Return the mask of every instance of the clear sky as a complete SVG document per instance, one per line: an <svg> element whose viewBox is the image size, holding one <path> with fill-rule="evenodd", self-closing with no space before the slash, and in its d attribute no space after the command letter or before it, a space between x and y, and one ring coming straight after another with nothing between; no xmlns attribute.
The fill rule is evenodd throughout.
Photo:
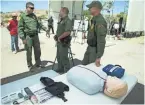
<svg viewBox="0 0 145 105"><path fill-rule="evenodd" d="M1 3L1 11L6 12L16 11L21 10L25 10L25 6L27 1L19 1L21 0L17 1L10 1L2 0ZM48 9L48 1L44 0L46 1L42 0L40 1L36 1L28 0L31 1L34 3L36 9Z"/></svg>
<svg viewBox="0 0 145 105"><path fill-rule="evenodd" d="M26 1L28 1L28 0L22 1L23 0L19 1L21 0L14 1L2 0L1 3L1 11L6 12L10 12L20 10L25 10L25 7ZM48 9L49 7L48 8L49 4L48 6L49 1L48 0L44 0L38 1L40 0L35 1L29 0L30 1L31 1L35 4L35 8L38 9ZM114 13L119 13L124 11L125 1L121 1L115 0L114 5ZM90 3L92 0L86 0L84 7L84 9L87 9L85 5Z"/></svg>
<svg viewBox="0 0 145 105"><path fill-rule="evenodd" d="M126 4L126 1L128 1L128 0L124 1L126 0L121 0L119 1L120 0L115 0L114 3L113 12L116 13L124 12L124 8ZM86 5L91 3L92 1L93 0L88 0L85 2L84 9L87 9ZM103 0L100 0L100 1L104 1ZM105 1L106 1L108 0L104 0Z"/></svg>

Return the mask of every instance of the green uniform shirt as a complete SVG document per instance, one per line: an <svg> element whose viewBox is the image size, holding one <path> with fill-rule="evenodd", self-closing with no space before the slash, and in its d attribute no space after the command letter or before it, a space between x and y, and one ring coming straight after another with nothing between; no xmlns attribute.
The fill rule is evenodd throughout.
<svg viewBox="0 0 145 105"><path fill-rule="evenodd" d="M93 40L96 44L95 43L96 48L97 58L101 58L104 52L106 42L105 38L107 33L107 24L103 16L101 14L97 16L96 16L91 19L91 22L89 22L89 27L87 39L91 42L93 42Z"/></svg>
<svg viewBox="0 0 145 105"><path fill-rule="evenodd" d="M72 26L71 21L67 15L64 19L59 22L58 23L56 35L59 37L60 36L65 32L70 32L72 30Z"/></svg>
<svg viewBox="0 0 145 105"><path fill-rule="evenodd" d="M34 35L38 35L38 28L41 27L42 27L42 29L46 31L46 29L42 24L38 22L36 15L33 13L32 14L22 13L20 17L20 19L18 25L18 33L20 37L22 40L26 38L27 34L29 36Z"/></svg>

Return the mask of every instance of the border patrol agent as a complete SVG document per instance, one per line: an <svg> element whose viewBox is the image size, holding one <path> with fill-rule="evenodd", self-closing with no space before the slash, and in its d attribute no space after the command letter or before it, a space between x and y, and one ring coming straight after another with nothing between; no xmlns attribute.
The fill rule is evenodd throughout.
<svg viewBox="0 0 145 105"><path fill-rule="evenodd" d="M107 33L107 24L104 18L101 14L100 11L102 10L102 6L101 2L97 1L94 1L90 4L86 6L88 7L90 11L93 16L90 22L89 23L88 31L87 42L88 46L84 56L84 58L82 62L83 65L85 65L95 62L96 66L100 67L100 60L103 55L105 47L106 42L105 38Z"/></svg>
<svg viewBox="0 0 145 105"><path fill-rule="evenodd" d="M43 66L41 64L40 55L41 57L40 41L39 42L38 31L39 27L42 27L43 30L47 31L46 27L43 26L43 25L39 23L35 14L33 13L34 9L34 4L31 2L27 2L26 5L26 12L21 14L18 26L18 31L19 35L23 42L25 46L27 59L27 64L29 69L32 70L33 65L32 62L32 47L34 48L34 52L35 60L36 64L34 65L39 68L43 68Z"/></svg>
<svg viewBox="0 0 145 105"><path fill-rule="evenodd" d="M72 28L72 22L69 18L68 15L69 11L68 8L64 7L62 7L60 11L59 17L60 15L60 21L58 23L56 34L57 35L53 38L57 41L57 55L58 67L57 72L63 73L64 72L68 72L66 71L70 69L70 65L68 57L68 49L70 46L70 44L71 36L70 36ZM66 41L68 43L65 43L65 39Z"/></svg>
<svg viewBox="0 0 145 105"><path fill-rule="evenodd" d="M51 29L52 29L52 33L54 34L53 21L52 15L48 20L48 26L49 34Z"/></svg>

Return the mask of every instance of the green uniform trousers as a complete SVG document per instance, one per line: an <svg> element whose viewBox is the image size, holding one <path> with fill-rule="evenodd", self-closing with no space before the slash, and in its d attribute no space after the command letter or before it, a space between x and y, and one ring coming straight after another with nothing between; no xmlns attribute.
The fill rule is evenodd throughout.
<svg viewBox="0 0 145 105"><path fill-rule="evenodd" d="M70 65L68 55L68 51L69 45L65 45L61 43L58 42L57 45L57 55L58 67L58 71L65 72L66 72L70 69Z"/></svg>
<svg viewBox="0 0 145 105"><path fill-rule="evenodd" d="M96 47L94 47L88 46L86 51L84 55L84 57L82 63L84 65L86 65L92 63L96 61L97 52L96 51Z"/></svg>
<svg viewBox="0 0 145 105"><path fill-rule="evenodd" d="M40 43L38 35L36 35L32 37L28 36L26 36L26 38L27 44L25 44L26 54L27 60L27 64L28 66L32 66L32 46L34 49L34 53L36 65L40 65L41 63L40 57L41 55Z"/></svg>

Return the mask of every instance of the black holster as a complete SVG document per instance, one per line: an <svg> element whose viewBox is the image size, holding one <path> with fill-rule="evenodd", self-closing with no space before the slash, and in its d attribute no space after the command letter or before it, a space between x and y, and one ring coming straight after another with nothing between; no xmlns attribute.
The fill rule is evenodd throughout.
<svg viewBox="0 0 145 105"><path fill-rule="evenodd" d="M60 40L62 42L60 43L66 44L70 44L72 37L70 35ZM54 37L55 42L56 41L58 41L58 36L56 34Z"/></svg>
<svg viewBox="0 0 145 105"><path fill-rule="evenodd" d="M65 102L68 100L66 99L65 98L64 95L65 97L64 91L69 91L69 86L68 86L65 84L61 82L53 82L55 81L47 77L41 77L40 80L46 87L45 86L45 90L51 93L51 94L60 98Z"/></svg>
<svg viewBox="0 0 145 105"><path fill-rule="evenodd" d="M70 35L66 37L62 39L61 38L61 42L65 44L70 44L72 37Z"/></svg>

